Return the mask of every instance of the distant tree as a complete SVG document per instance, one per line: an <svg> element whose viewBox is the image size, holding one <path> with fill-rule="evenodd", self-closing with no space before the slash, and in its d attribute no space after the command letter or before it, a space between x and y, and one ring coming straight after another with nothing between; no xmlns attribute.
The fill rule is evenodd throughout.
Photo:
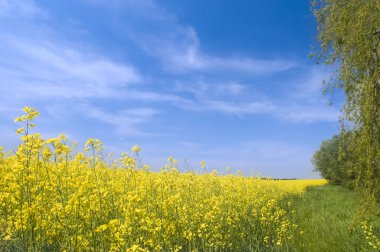
<svg viewBox="0 0 380 252"><path fill-rule="evenodd" d="M351 157L347 152L347 139L350 138L351 134L346 134L344 135L335 135L330 139L322 142L319 150L316 151L313 156L312 161L316 171L320 173L322 177L328 180L332 183L346 185L352 188L353 182L355 178L354 172L352 169L352 161Z"/></svg>
<svg viewBox="0 0 380 252"><path fill-rule="evenodd" d="M318 61L327 64L334 65L337 69L336 73L327 84L327 91L342 88L345 94L345 103L343 108L342 133L348 128L356 135L348 144L347 151L352 157L351 164L357 179L357 184L380 203L380 0L314 0L311 5L318 23L318 36L319 42L317 57Z"/></svg>

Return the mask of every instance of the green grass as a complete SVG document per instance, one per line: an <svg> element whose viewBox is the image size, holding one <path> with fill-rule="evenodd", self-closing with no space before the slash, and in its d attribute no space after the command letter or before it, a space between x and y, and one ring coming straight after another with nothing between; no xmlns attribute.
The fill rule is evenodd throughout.
<svg viewBox="0 0 380 252"><path fill-rule="evenodd" d="M360 227L360 223L353 222L355 212L359 206L361 197L359 193L347 189L339 186L325 185L325 186L313 187L309 187L304 196L293 199L296 213L292 220L305 232L295 237L293 241L289 244L289 251L326 252L337 252L342 251L346 252L353 251L372 251L368 246L363 233Z"/></svg>

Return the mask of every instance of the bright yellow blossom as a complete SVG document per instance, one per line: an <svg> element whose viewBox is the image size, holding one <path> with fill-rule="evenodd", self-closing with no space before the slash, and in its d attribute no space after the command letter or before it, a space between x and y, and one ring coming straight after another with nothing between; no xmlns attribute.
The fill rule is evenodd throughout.
<svg viewBox="0 0 380 252"><path fill-rule="evenodd" d="M24 127L22 127L16 130L16 134L22 134L24 131Z"/></svg>
<svg viewBox="0 0 380 252"><path fill-rule="evenodd" d="M22 142L13 155L4 155L1 151L0 166L0 245L5 244L10 251L21 248L25 250L42 251L48 249L60 251L239 251L247 249L241 244L250 244L252 250L264 249L269 251L283 248L288 240L303 232L291 221L294 211L292 202L280 203L291 195L303 193L307 186L325 184L325 180L307 180L285 181L266 180L229 174L224 176L212 173L179 172L177 161L173 157L168 158L169 163L162 172L153 172L137 158L141 148L133 145L131 155L123 153L120 158L112 161L105 159L102 152L104 147L100 140L91 138L85 143L86 153L72 153L73 146L64 135L45 140L38 134L28 133L21 137ZM24 123L26 127L39 113L32 108L24 107L25 114L15 120ZM372 231L368 226L367 238L374 246L378 246ZM200 168L205 169L207 165L202 160Z"/></svg>
<svg viewBox="0 0 380 252"><path fill-rule="evenodd" d="M142 150L141 149L138 145L134 145L131 150L132 153L138 153Z"/></svg>

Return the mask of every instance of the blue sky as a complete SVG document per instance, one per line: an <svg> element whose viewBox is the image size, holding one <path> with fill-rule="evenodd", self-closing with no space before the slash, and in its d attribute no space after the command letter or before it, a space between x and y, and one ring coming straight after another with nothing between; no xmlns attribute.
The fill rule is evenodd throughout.
<svg viewBox="0 0 380 252"><path fill-rule="evenodd" d="M178 159L181 168L185 158L194 169L199 169L201 160L205 160L208 168L224 172L227 165L234 171L242 170L244 174L258 174L262 176L308 178L318 177L309 160L322 141L338 132L339 101L329 106L329 98L322 95L322 80L327 78L332 70L315 64L308 56L311 44L315 44L316 26L307 1L289 0L255 1L242 0L230 1L211 1L92 0L42 1L22 0L0 0L0 131L1 145L13 150L18 143L13 119L26 104L32 106L41 112L36 131L49 138L64 132L70 139L84 143L89 136L102 139L108 152L121 153L136 144L142 147L141 158L155 170L165 165L168 155Z"/></svg>

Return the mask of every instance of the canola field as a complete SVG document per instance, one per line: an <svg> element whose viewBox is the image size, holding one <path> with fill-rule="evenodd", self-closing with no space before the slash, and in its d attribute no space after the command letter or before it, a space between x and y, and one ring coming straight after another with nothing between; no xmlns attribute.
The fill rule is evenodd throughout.
<svg viewBox="0 0 380 252"><path fill-rule="evenodd" d="M188 172L182 173L178 171L176 161L170 157L168 164L158 172L150 171L149 167L141 163L138 154L140 150L137 146L133 147L130 153L123 153L119 159L104 158L104 147L98 139L89 139L81 151L74 143L70 143L64 135L46 140L37 133L32 133L33 119L39 115L33 108L25 107L24 114L15 120L23 125L17 132L21 138L21 143L14 152L0 151L0 251L267 251L280 250L285 247L288 241L304 232L291 220L291 216L296 214L289 196L303 193L307 186L326 184L326 180L290 180L280 181L228 174Z"/></svg>

